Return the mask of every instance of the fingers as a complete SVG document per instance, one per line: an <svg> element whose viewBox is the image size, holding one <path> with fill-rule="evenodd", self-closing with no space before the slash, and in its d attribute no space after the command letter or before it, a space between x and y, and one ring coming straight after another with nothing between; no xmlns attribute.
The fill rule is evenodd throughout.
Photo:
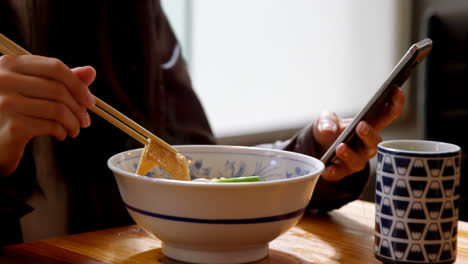
<svg viewBox="0 0 468 264"><path fill-rule="evenodd" d="M377 148L378 144L382 141L382 139L375 129L368 123L364 121L361 121L358 125L356 129L356 131L359 137L364 144L364 146L359 149L359 153L366 161L370 159L375 156L377 152Z"/></svg>
<svg viewBox="0 0 468 264"><path fill-rule="evenodd" d="M15 73L11 73L0 79L4 87L2 92L7 93L8 92L12 94L18 93L22 96L37 99L41 99L49 101L54 104L61 103L68 108L74 115L73 120L78 119L80 126L84 128L90 126L90 117L85 107L78 104L78 103L62 83L52 80L36 77L34 76L22 75ZM21 83L21 85L17 84Z"/></svg>
<svg viewBox="0 0 468 264"><path fill-rule="evenodd" d="M27 97L17 96L19 98L10 98L9 100L14 102L7 106L9 111L18 115L22 115L31 118L40 119L44 119L50 121L56 122L65 129L70 137L74 138L79 135L80 128L80 124L73 113L63 104L59 102L50 101L39 99L35 99ZM5 99L3 104L7 103Z"/></svg>
<svg viewBox="0 0 468 264"><path fill-rule="evenodd" d="M373 126L377 132L379 132L384 128L390 124L397 118L401 115L405 101L405 97L403 92L400 88L396 88L394 93L393 93L391 102L387 104L378 119Z"/></svg>
<svg viewBox="0 0 468 264"><path fill-rule="evenodd" d="M324 111L320 114L319 118L315 121L313 128L314 137L319 148L319 152L322 153L333 143L338 136L341 131L340 122L339 117L333 112Z"/></svg>
<svg viewBox="0 0 468 264"><path fill-rule="evenodd" d="M86 84L71 70L59 60L51 58L36 56L2 56L0 59L0 72L1 92L0 96L9 98L8 96L18 94L31 99L43 99L43 101L27 101L29 107L36 107L43 104L47 101L52 105L45 105L36 111L25 109L24 110L30 113L36 113L35 117L53 120L60 122L70 134L71 138L79 134L74 123L77 119L80 127L84 128L90 126L90 117L85 106L91 105L94 101L94 97L89 91L86 85L92 83L95 77L95 70L91 67L80 67L75 70L85 76ZM60 112L56 112L54 117L50 116L50 109L55 109ZM76 118L69 116L70 111Z"/></svg>
<svg viewBox="0 0 468 264"><path fill-rule="evenodd" d="M332 182L336 182L353 173L362 170L366 166L367 160L361 155L357 152L353 150L346 144L342 143L336 149L336 154L339 159L328 165L322 174L322 177L326 180Z"/></svg>
<svg viewBox="0 0 468 264"><path fill-rule="evenodd" d="M336 154L338 158L335 162L327 166L321 176L326 180L335 182L340 180L351 174L355 173L363 169L369 160L377 154L377 146L382 140L379 134L381 130L390 124L402 114L405 98L401 88L397 88L392 96L392 101L386 105L378 119L372 125L365 121L361 121L356 128L356 133L364 144L359 149L355 150L351 149L348 145L344 144L339 145L336 150ZM340 132L344 130L349 124L350 119L338 119L340 123Z"/></svg>
<svg viewBox="0 0 468 264"><path fill-rule="evenodd" d="M31 139L36 136L45 135L49 135L53 136L62 142L66 138L67 132L64 127L56 122L50 120L44 119L39 119L32 117L22 115L18 115L14 118L10 119L7 125L7 129L10 135L14 135L14 137L20 139L15 141L19 143L21 142L26 143Z"/></svg>
<svg viewBox="0 0 468 264"><path fill-rule="evenodd" d="M96 72L94 68L89 66L85 66L83 67L77 67L72 69L72 71L86 86L90 86L95 79L96 75Z"/></svg>
<svg viewBox="0 0 468 264"><path fill-rule="evenodd" d="M0 149L3 149L0 153L0 177L7 176L11 174L17 167L20 161L27 143L35 136L45 135L49 135L53 136L62 142L66 137L68 132L59 123L44 119L39 119L15 113L7 118L0 118L0 132L1 136L0 141Z"/></svg>
<svg viewBox="0 0 468 264"><path fill-rule="evenodd" d="M38 56L33 56L29 55L27 56L3 56L2 61L3 67L11 70L11 71L27 75L31 75L48 79L56 80L64 85L68 89L70 93L78 102L80 104L87 107L93 106L95 102L94 97L90 92L88 88L64 63L57 59Z"/></svg>
<svg viewBox="0 0 468 264"><path fill-rule="evenodd" d="M0 176L9 175L18 165L27 142L35 136L44 135L50 135L55 137L59 140L64 140L66 136L75 137L79 134L80 128L89 126L90 120L86 107L94 105L94 96L89 92L88 85L92 83L95 77L95 72L93 68L89 67L78 68L73 71L60 61L56 59L30 55L20 56L9 56L5 55L0 57L0 150Z"/></svg>
<svg viewBox="0 0 468 264"><path fill-rule="evenodd" d="M336 154L338 158L334 163L328 166L322 175L326 180L334 182L338 181L351 174L362 170L370 159L376 155L378 143L380 143L382 139L375 129L368 123L364 121L361 121L356 128L356 133L364 144L357 150L351 149L348 145L343 143L338 146L336 150Z"/></svg>

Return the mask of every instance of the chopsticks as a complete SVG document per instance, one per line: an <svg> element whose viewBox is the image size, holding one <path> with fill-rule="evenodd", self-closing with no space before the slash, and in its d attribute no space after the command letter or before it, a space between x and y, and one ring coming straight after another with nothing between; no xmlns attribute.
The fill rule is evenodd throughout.
<svg viewBox="0 0 468 264"><path fill-rule="evenodd" d="M95 106L89 108L90 110L132 137L143 144L148 145L150 140L154 141L160 146L174 154L177 154L177 150L167 143L126 116L95 96L96 102ZM0 53L7 55L31 55L31 53L21 47L0 33Z"/></svg>
<svg viewBox="0 0 468 264"><path fill-rule="evenodd" d="M148 139L150 139L167 150L175 154L177 153L177 150L167 143L149 131L120 112L97 97L95 96L96 101L96 105L90 108L90 110L97 114L115 126L145 145L148 144Z"/></svg>

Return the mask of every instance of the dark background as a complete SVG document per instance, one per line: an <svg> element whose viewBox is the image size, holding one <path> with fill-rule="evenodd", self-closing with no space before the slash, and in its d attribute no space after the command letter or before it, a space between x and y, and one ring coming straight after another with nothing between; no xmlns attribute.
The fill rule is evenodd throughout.
<svg viewBox="0 0 468 264"><path fill-rule="evenodd" d="M468 221L468 101L468 0L413 0L411 15L411 43L414 43L426 37L430 37L434 41L432 51L419 67L416 72L409 81L410 83L406 96L407 113L391 125L381 133L384 140L403 138L408 139L412 138L433 140L453 143L459 145L462 149L462 160L460 198L460 220ZM373 177L369 183L361 198L365 200L373 202L375 194L375 177ZM416 130L416 133L412 132L405 132ZM375 166L373 175L375 175Z"/></svg>

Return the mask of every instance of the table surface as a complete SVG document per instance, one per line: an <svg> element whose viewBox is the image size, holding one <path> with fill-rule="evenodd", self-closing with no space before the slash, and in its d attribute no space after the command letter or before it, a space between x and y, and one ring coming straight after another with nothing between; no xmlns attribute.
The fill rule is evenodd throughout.
<svg viewBox="0 0 468 264"><path fill-rule="evenodd" d="M329 264L342 263L350 264L375 263L381 263L373 256L374 230L374 220L375 208L373 203L356 201L326 215L316 216L304 216L297 225L286 233L270 243L269 257L254 263L265 264L292 264L325 263ZM148 234L136 225L115 228L16 245L5 247L0 255L0 263L5 260L9 263L153 263L173 264L180 263L164 256L161 249L161 242ZM458 250L456 263L468 263L468 223L460 221L458 228Z"/></svg>

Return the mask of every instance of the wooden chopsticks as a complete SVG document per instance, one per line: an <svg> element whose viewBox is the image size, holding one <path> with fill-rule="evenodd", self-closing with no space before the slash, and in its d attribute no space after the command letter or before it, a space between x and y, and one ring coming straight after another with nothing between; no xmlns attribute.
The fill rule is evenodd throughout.
<svg viewBox="0 0 468 264"><path fill-rule="evenodd" d="M160 146L177 155L177 150L167 143L129 118L112 107L100 99L96 97L96 105L89 108L89 109L129 135L146 146L149 142L149 138ZM21 47L0 33L0 53L7 55L31 55L31 53Z"/></svg>
<svg viewBox="0 0 468 264"><path fill-rule="evenodd" d="M112 124L125 132L143 144L148 144L148 139L155 141L158 145L163 147L168 150L176 154L177 150L167 143L155 135L114 108L95 96L96 101L96 105L90 108L90 110L97 114Z"/></svg>
<svg viewBox="0 0 468 264"><path fill-rule="evenodd" d="M29 52L6 37L2 34L0 32L0 53L4 54L5 55L23 55L30 54Z"/></svg>

